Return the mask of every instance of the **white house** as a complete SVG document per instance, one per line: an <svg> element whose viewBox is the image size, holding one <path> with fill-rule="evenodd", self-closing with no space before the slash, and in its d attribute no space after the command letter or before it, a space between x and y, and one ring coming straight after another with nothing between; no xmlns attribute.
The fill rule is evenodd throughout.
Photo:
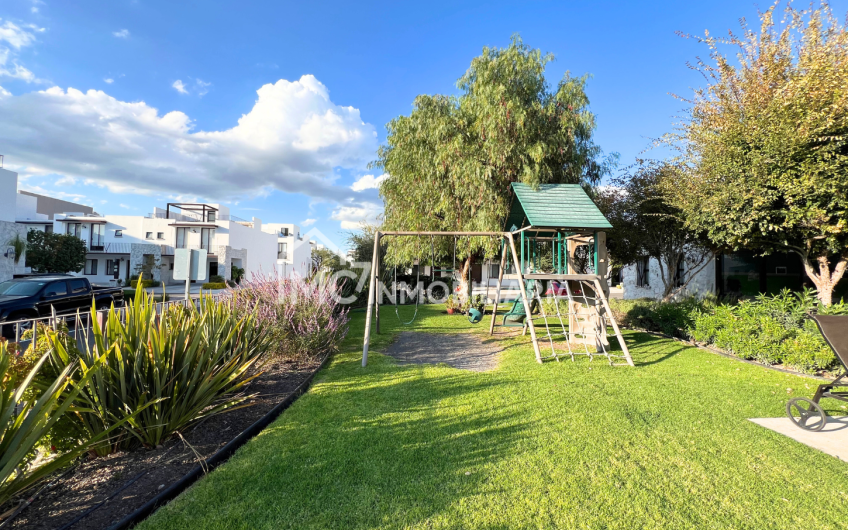
<svg viewBox="0 0 848 530"><path fill-rule="evenodd" d="M11 279L15 274L24 272L25 256L21 256L17 264L15 262L15 255L10 243L16 236L26 239L26 228L16 223L17 173L0 168L0 282Z"/></svg>
<svg viewBox="0 0 848 530"><path fill-rule="evenodd" d="M53 231L76 235L85 241L88 249L85 268L80 274L88 277L92 283L107 284L119 279L125 282L128 278L143 272L149 273L155 281L167 284L177 283L172 279L174 264L174 250L180 248L207 250L207 279L215 274L231 280L234 267L243 268L247 274L273 270L276 262L276 237L262 230L262 220L255 218L248 221L232 216L226 206L214 204L169 203L165 209L157 208L147 216L86 215L78 213L68 213L56 216Z"/></svg>
<svg viewBox="0 0 848 530"><path fill-rule="evenodd" d="M276 272L283 277L288 277L292 275L307 276L311 262L311 241L303 235L297 225L286 223L265 223L261 229L265 232L276 236Z"/></svg>
<svg viewBox="0 0 848 530"><path fill-rule="evenodd" d="M654 258L645 258L636 264L621 268L620 276L624 299L633 299L646 298L659 299L663 297L664 288L659 261ZM680 286L689 281L684 290L680 292L678 296L695 296L702 297L709 293L716 293L716 260L710 260L690 281L689 276L690 272L686 263L682 260L678 269L672 276L676 286Z"/></svg>

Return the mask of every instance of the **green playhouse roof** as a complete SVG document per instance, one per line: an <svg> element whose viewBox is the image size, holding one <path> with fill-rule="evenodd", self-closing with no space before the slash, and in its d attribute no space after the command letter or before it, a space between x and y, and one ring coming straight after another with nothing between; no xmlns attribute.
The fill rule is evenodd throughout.
<svg viewBox="0 0 848 530"><path fill-rule="evenodd" d="M511 230L512 226L519 228L529 225L547 228L601 229L613 228L609 222L579 184L541 184L536 191L531 186L521 183L512 183L515 196L505 226L505 230Z"/></svg>

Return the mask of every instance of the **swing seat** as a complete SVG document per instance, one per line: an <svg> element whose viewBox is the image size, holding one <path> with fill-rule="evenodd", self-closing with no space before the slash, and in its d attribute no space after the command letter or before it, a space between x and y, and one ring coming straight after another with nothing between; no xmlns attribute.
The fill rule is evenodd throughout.
<svg viewBox="0 0 848 530"><path fill-rule="evenodd" d="M524 307L522 299L518 298L513 303L513 305L508 312L503 315L502 326L509 327L524 327L526 318L527 316ZM538 310L538 303L535 297L531 297L531 293L533 289L533 285L532 280L528 280L525 285L525 288L528 294L528 298L531 298L530 308L532 314Z"/></svg>

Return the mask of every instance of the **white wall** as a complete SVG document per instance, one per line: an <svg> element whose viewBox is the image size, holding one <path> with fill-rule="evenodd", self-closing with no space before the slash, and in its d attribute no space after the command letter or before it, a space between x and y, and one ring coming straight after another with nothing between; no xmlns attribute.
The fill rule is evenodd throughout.
<svg viewBox="0 0 848 530"><path fill-rule="evenodd" d="M16 208L17 184L17 173L4 169L0 168L0 221L15 222Z"/></svg>
<svg viewBox="0 0 848 530"><path fill-rule="evenodd" d="M225 245L237 250L246 250L246 263L242 263L248 279L254 274L270 274L275 270L277 259L277 235L262 230L262 223L260 219L254 218L251 226L246 226L242 224L230 221L223 221L218 224L222 227L221 234L221 239L217 241L219 245ZM229 263L224 265L229 267Z"/></svg>
<svg viewBox="0 0 848 530"><path fill-rule="evenodd" d="M623 299L631 299L647 298L658 299L662 297L664 286L660 273L660 263L652 257L649 263L649 286L640 287L636 285L637 281L636 266L632 265L622 269ZM690 282L680 296L688 296L692 295L700 297L716 292L715 277L715 268L716 262L713 258Z"/></svg>

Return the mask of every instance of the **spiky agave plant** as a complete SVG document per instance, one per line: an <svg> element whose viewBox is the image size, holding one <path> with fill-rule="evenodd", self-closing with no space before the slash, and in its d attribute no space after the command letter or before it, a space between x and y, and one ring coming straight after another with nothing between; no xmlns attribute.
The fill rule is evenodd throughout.
<svg viewBox="0 0 848 530"><path fill-rule="evenodd" d="M84 439L73 449L35 468L27 463L27 457L39 442L49 431L72 407L77 396L103 364L104 358L92 358L90 364L73 362L69 363L43 388L33 391L36 378L48 358L49 353L45 353L24 376L13 368L13 354L0 347L0 506L17 494L21 493L92 448L104 442L124 422L118 422L94 436Z"/></svg>
<svg viewBox="0 0 848 530"><path fill-rule="evenodd" d="M152 298L142 289L137 289L135 299L121 311L110 308L103 324L99 323L92 306L92 332L83 341L85 350L75 351L55 333L48 332L54 365L59 368L71 363L76 356L85 362L101 356L105 359L102 368L84 385L77 399L76 417L83 432L90 436L109 428L125 418L127 422L110 447L98 446L95 451L101 455L140 444L155 448L175 433L208 416L241 406L252 396L236 394L257 375L248 375L249 370L269 347L270 337L256 323L255 314L244 314L239 317L230 303L202 297L200 306L157 308Z"/></svg>

